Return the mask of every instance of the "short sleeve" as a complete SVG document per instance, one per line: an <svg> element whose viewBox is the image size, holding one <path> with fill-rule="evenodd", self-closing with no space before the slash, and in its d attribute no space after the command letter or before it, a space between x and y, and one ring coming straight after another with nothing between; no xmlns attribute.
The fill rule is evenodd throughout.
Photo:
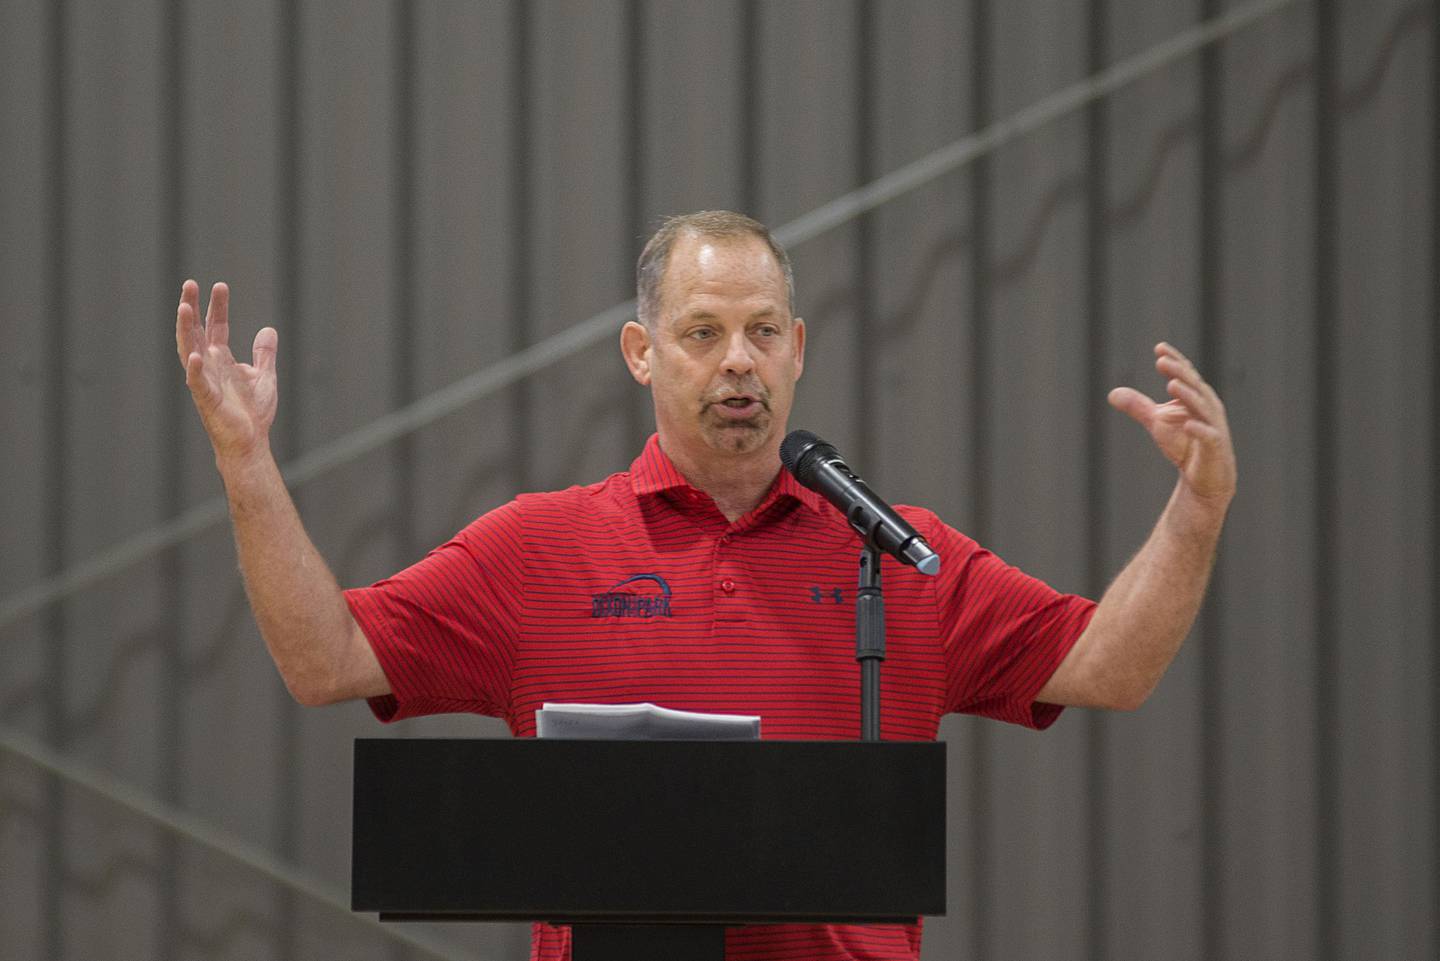
<svg viewBox="0 0 1440 961"><path fill-rule="evenodd" d="M941 640L944 653L947 684L946 711L976 714L1039 729L1047 728L1061 714L1061 706L1037 703L1035 699L1088 624L1096 604L1087 598L1058 592L1047 584L1011 566L931 515L929 541L944 559L935 587Z"/></svg>
<svg viewBox="0 0 1440 961"><path fill-rule="evenodd" d="M435 713L478 713L505 717L509 710L512 668L524 579L523 523L514 501L479 518L418 563L369 587L344 591L347 603L372 647L390 683L391 693L368 701L376 716L384 722Z"/></svg>

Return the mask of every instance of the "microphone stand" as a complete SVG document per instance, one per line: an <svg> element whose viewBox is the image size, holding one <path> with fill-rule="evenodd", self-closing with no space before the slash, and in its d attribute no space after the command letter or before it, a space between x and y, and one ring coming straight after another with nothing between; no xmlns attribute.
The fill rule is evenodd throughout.
<svg viewBox="0 0 1440 961"><path fill-rule="evenodd" d="M856 657L861 669L861 741L881 741L880 720L880 666L885 657L885 635L884 606L881 584L880 551L867 542L862 549L859 561L859 585L856 602Z"/></svg>

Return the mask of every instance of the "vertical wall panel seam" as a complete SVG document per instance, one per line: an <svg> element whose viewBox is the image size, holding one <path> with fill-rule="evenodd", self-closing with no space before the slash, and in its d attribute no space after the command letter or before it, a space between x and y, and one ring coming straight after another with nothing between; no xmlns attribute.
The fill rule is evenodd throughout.
<svg viewBox="0 0 1440 961"><path fill-rule="evenodd" d="M301 83L300 76L301 19L299 3L283 2L278 4L279 26L278 76L276 86L278 105L276 131L276 172L277 182L275 208L277 255L275 262L276 278L276 302L285 313L289 335L283 349L287 368L294 370L297 389L302 376L303 332L304 312L300 309L301 279L301 255L300 112ZM283 456L293 458L300 454L303 390L284 391L275 426Z"/></svg>
<svg viewBox="0 0 1440 961"><path fill-rule="evenodd" d="M1336 152L1337 63L1336 0L1318 0L1315 9L1315 201L1314 281L1316 329L1315 361L1315 485L1316 701L1315 733L1316 743L1316 950L1321 961L1339 958L1343 926L1339 913L1339 819L1337 768L1339 760L1337 718L1338 698L1336 618L1338 614L1335 537L1338 501L1335 472L1336 398L1335 393L1337 322L1335 273L1338 266L1335 199L1338 158Z"/></svg>
<svg viewBox="0 0 1440 961"><path fill-rule="evenodd" d="M970 375L968 379L971 410L970 438L971 536L983 543L988 536L989 404L986 358L991 307L990 226L991 156L985 153L973 161L970 178L971 255L970 272ZM971 764L969 800L970 812L972 933L970 957L975 961L983 961L989 952L991 896L989 885L992 835L989 764L990 735L985 720L973 719L969 723ZM986 128L991 118L989 86L992 78L992 47L990 31L990 0L974 0L972 10L970 94L973 132Z"/></svg>
<svg viewBox="0 0 1440 961"><path fill-rule="evenodd" d="M972 507L972 537L982 542L988 535L988 482L991 456L989 391L987 381L992 272L989 260L990 233L991 155L987 153L977 157L972 164L971 191L972 217L971 278L971 375L969 379L972 422L970 428ZM990 35L990 0L975 0L973 8L971 94L973 118L972 133L984 129L991 121L989 86L992 80L992 39Z"/></svg>
<svg viewBox="0 0 1440 961"><path fill-rule="evenodd" d="M1430 569L1431 584L1440 582L1440 325L1433 320L1440 317L1440 0L1431 5L1431 217L1431 333L1430 472L1431 494L1430 527L1431 546ZM1440 697L1433 682L1430 689L1431 733L1431 776L1428 796L1431 813L1430 912L1430 958L1440 954ZM1430 638L1440 637L1440 597L1432 590L1430 601ZM1429 678L1440 677L1440 648L1432 644Z"/></svg>
<svg viewBox="0 0 1440 961"><path fill-rule="evenodd" d="M511 218L514 241L511 245L510 334L509 353L516 353L532 341L531 259L533 255L531 151L531 8L526 0L515 0L511 6L512 25L511 92L512 113ZM515 405L511 428L511 452L513 487L518 490L533 490L532 404L534 375L522 379L512 390Z"/></svg>
<svg viewBox="0 0 1440 961"><path fill-rule="evenodd" d="M741 85L739 129L739 155L741 212L762 219L759 207L759 108L760 32L758 0L742 0L740 22L741 42L740 73Z"/></svg>
<svg viewBox="0 0 1440 961"><path fill-rule="evenodd" d="M391 267L391 410L399 409L415 400L420 374L417 365L423 352L417 349L419 326L417 237L418 160L416 132L420 105L417 80L419 35L416 4L411 0L394 0L392 11L392 84ZM416 495L419 488L419 435L408 431L395 439L390 460L394 488L389 519L392 534L392 562L397 569L415 562L423 553L420 507ZM391 941L384 950L393 961L403 961L411 955L404 945Z"/></svg>
<svg viewBox="0 0 1440 961"><path fill-rule="evenodd" d="M276 87L278 103L276 167L277 183L275 212L278 256L276 262L276 303L287 312L289 334L285 350L287 367L300 375L292 379L298 388L304 373L304 311L300 310L302 292L301 245L302 215L301 156L301 60L303 19L298 1L278 3L279 78ZM299 708L289 696L280 692L273 722L276 726L276 790L271 816L276 832L276 854L292 863L299 847ZM275 891L274 935L276 956L283 959L298 958L299 909L294 893L283 888ZM280 450L292 458L302 449L303 390L285 390L276 424ZM297 504L304 499L299 491L294 494Z"/></svg>
<svg viewBox="0 0 1440 961"><path fill-rule="evenodd" d="M416 321L417 269L415 245L417 235L415 206L418 195L415 128L419 102L416 95L417 37L415 5L409 0L394 0L392 164L392 286L391 335L393 353L391 407L396 410L415 400L417 378ZM397 438L391 454L395 488L391 511L396 566L405 566L417 560L425 547L420 543L417 501L417 435L409 431Z"/></svg>
<svg viewBox="0 0 1440 961"><path fill-rule="evenodd" d="M1218 564L1212 573L1210 597L1200 612L1199 634L1204 642L1199 652L1200 686L1199 744L1200 748L1200 958L1220 957L1224 949L1225 918L1223 894L1224 839L1222 829L1223 794L1222 685L1224 664L1221 643L1221 569ZM1223 163L1222 47L1219 43L1207 45L1200 53L1200 98L1199 293L1200 357L1211 383L1224 398L1221 322ZM1221 0L1200 0L1200 19L1206 22L1221 13Z"/></svg>
<svg viewBox="0 0 1440 961"><path fill-rule="evenodd" d="M164 12L163 86L161 90L162 210L159 220L160 274L156 287L161 301L175 295L176 279L183 269L185 208L182 123L185 112L185 6L181 0L168 0ZM162 655L160 670L158 736L160 797L173 807L180 804L183 725L184 668L181 616L184 600L182 550L178 545L160 553L158 565L162 582L163 606L158 625ZM164 427L162 512L168 519L178 516L184 508L184 418L190 405L187 391L179 389L173 364L162 349L155 358L161 383L169 385L162 404ZM163 830L158 835L157 897L159 902L156 922L157 961L166 961L179 955L179 934L183 925L179 896L180 844L177 835Z"/></svg>
<svg viewBox="0 0 1440 961"><path fill-rule="evenodd" d="M54 74L51 91L55 114L51 121L49 151L51 217L49 243L51 317L56 321L45 326L50 393L45 406L48 416L44 434L48 441L47 528L50 534L46 567L51 577L64 571L66 561L68 462L68 345L65 328L71 307L66 287L68 278L67 182L68 147L65 127L68 123L67 40L65 35L67 6L62 0L56 0L52 9L51 38ZM47 732L55 747L64 747L69 739L64 705L65 653L64 636L66 603L62 601L52 605L48 613L51 643L46 646L49 663L49 696L47 702Z"/></svg>
<svg viewBox="0 0 1440 961"><path fill-rule="evenodd" d="M624 158L625 232L620 249L620 298L628 297L635 284L633 263L643 241L646 230L645 215L646 73L646 38L645 23L647 8L644 0L630 0L626 7L626 70L623 103L626 107L626 121L620 128L622 154ZM648 392L629 391L626 395L627 430L630 450L639 450L648 436Z"/></svg>
<svg viewBox="0 0 1440 961"><path fill-rule="evenodd" d="M69 315L66 205L67 197L68 47L66 34L67 4L62 0L53 0L47 25L52 65L50 92L52 113L47 147L49 176L48 296L53 322L45 326L47 355L45 361L49 382L43 435L47 438L46 517L49 534L45 572L53 577L64 570L66 560L68 461L66 453L68 420L66 320ZM50 958L59 959L64 952L65 792L58 774L46 777L44 824L45 833L43 948ZM45 638L46 702L46 733L55 749L63 749L69 740L65 716L65 682L69 672L65 654L67 601L56 602L45 613L41 635Z"/></svg>
<svg viewBox="0 0 1440 961"><path fill-rule="evenodd" d="M878 359L873 331L876 315L875 271L876 214L868 211L856 218L853 236L856 254L855 340L852 349L852 413L856 442L855 462L872 475L879 473L873 440L874 367ZM872 147L877 129L876 106L877 65L872 45L878 41L876 6L866 0L855 0L851 7L854 32L852 76L856 118L853 147L856 186L869 182L873 178L876 165Z"/></svg>
<svg viewBox="0 0 1440 961"><path fill-rule="evenodd" d="M1085 109L1086 157L1085 219L1086 225L1085 301L1086 431L1090 445L1086 455L1086 584L1091 596L1098 597L1104 588L1107 511L1104 484L1106 423L1101 398L1104 394L1107 359L1108 260L1106 217L1109 140L1107 122L1108 97L1092 101ZM1087 841L1088 881L1086 895L1089 957L1096 961L1107 961L1109 954L1107 910L1111 887L1107 868L1108 762L1108 720L1103 712L1093 711L1087 714ZM1108 9L1106 0L1090 0L1086 56L1088 74L1095 75L1107 66Z"/></svg>

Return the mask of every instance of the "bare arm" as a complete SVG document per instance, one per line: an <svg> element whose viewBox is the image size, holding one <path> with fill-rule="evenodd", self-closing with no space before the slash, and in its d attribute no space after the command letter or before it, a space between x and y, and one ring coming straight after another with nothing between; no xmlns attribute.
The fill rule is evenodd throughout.
<svg viewBox="0 0 1440 961"><path fill-rule="evenodd" d="M229 503L238 556L250 602L265 642L291 694L302 703L314 705L389 693L388 682L370 646L350 612L335 579L306 533L269 447L269 432L277 405L275 361L278 339L275 329L266 327L255 336L252 365L236 362L228 347L228 288L223 283L213 286L204 327L198 323L198 284L186 280L177 312L177 349L191 394L212 444Z"/></svg>
<svg viewBox="0 0 1440 961"><path fill-rule="evenodd" d="M1046 703L1131 710L1141 705L1158 683L1191 628L1207 587L1223 522L1236 487L1236 462L1223 403L1188 360L1168 343L1156 346L1156 369L1168 379L1169 403L1158 404L1131 388L1118 388L1110 394L1110 403L1142 424L1179 472L1176 486L1150 537L1105 592L1090 623L1036 700Z"/></svg>

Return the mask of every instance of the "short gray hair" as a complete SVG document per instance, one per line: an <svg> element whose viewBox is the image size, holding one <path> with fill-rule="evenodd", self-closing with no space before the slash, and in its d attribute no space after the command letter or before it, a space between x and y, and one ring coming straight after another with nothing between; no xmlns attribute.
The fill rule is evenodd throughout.
<svg viewBox="0 0 1440 961"><path fill-rule="evenodd" d="M645 245L636 268L638 320L651 328L660 311L661 287L671 251L676 240L681 236L688 233L708 238L731 239L754 236L765 241L784 277L787 296L787 308L793 315L795 298L793 272L787 252L775 239L765 225L743 214L722 211L702 211L668 217Z"/></svg>

